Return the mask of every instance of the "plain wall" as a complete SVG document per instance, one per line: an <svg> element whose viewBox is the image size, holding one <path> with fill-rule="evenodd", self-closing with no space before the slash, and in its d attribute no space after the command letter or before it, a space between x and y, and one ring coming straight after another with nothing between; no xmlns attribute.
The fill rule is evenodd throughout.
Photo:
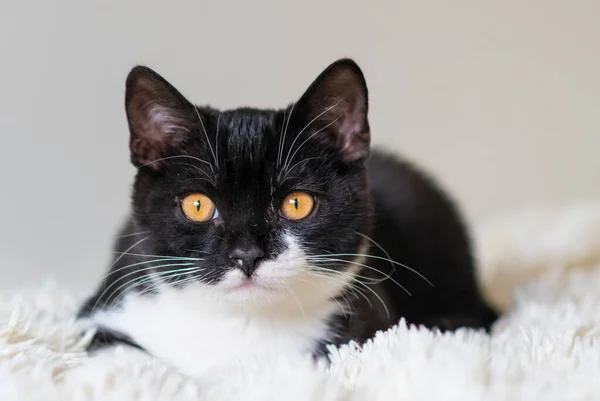
<svg viewBox="0 0 600 401"><path fill-rule="evenodd" d="M41 281L44 276L53 275L66 284L88 286L97 282L106 269L114 233L127 212L130 187L135 170L128 163L128 132L123 108L124 80L130 68L139 63L153 67L196 103L224 107L247 105L278 108L297 98L322 69L339 57L352 56L363 67L370 90L370 119L375 143L394 149L432 171L455 196L473 225L525 205L558 204L600 196L600 1L513 0L492 2L472 1L300 1L176 2L160 1L70 1L4 2L0 6L0 257L0 288Z"/></svg>

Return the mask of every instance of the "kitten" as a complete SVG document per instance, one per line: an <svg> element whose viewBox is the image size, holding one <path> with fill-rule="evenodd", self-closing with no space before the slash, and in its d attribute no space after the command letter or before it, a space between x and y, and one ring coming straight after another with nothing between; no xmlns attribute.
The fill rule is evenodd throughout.
<svg viewBox="0 0 600 401"><path fill-rule="evenodd" d="M433 181L408 163L379 152L370 152L367 87L362 72L352 60L342 59L327 67L297 102L282 110L237 109L224 111L195 106L159 75L146 67L134 67L126 81L126 108L129 125L131 160L138 169L133 190L132 214L118 238L113 263L96 294L84 304L78 317L87 325L98 329L91 350L123 341L165 359L189 374L201 374L205 369L240 358L281 351L325 356L327 344L338 345L353 340L362 342L404 318L409 322L447 330L459 327L489 328L498 315L483 301L476 283L473 259L466 229L451 201Z"/></svg>

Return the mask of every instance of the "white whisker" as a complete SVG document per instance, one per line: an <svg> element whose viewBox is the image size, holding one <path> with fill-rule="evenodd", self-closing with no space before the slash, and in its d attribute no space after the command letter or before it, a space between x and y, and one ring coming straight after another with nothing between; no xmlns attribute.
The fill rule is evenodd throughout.
<svg viewBox="0 0 600 401"><path fill-rule="evenodd" d="M206 130L199 112L196 106L192 105L193 108L199 120L204 133L211 152L214 160L217 161L216 156L211 144ZM210 164L208 165L210 165L212 170L214 175L214 170Z"/></svg>
<svg viewBox="0 0 600 401"><path fill-rule="evenodd" d="M365 264L353 261L342 259L336 259L325 258L321 259L311 259L311 262L319 262L323 261L332 262L340 262L353 264L359 266L370 269L377 272L381 274L401 288L410 296L413 296L409 291L389 275L377 269Z"/></svg>
<svg viewBox="0 0 600 401"><path fill-rule="evenodd" d="M164 267L183 266L189 266L193 263L176 263L174 264L165 264L157 266L153 266L142 269L137 269L120 277L114 281L107 287L104 290L98 297L96 301L91 310L92 313L96 308L101 300L108 290L114 286L115 284L129 276L148 270L152 270ZM120 286L115 290L113 290L110 296L123 287L124 286ZM111 298L108 296L107 300ZM181 269L182 271L185 269Z"/></svg>
<svg viewBox="0 0 600 401"><path fill-rule="evenodd" d="M293 103L291 108L290 113L287 120L284 131L282 141L282 150L281 155L282 157L283 149L285 146L285 140L289 124L294 108L296 103ZM279 160L278 164L278 168L279 166L281 160Z"/></svg>
<svg viewBox="0 0 600 401"><path fill-rule="evenodd" d="M119 239L121 238L125 238L134 236L147 234L151 232L149 231L141 231L143 232L132 233L116 236L115 238Z"/></svg>
<svg viewBox="0 0 600 401"><path fill-rule="evenodd" d="M204 169L198 166L192 164L186 163L175 163L179 165L184 165L189 166L195 169L200 172L206 176L206 180L209 182L214 186L216 186L213 179L210 176Z"/></svg>
<svg viewBox="0 0 600 401"><path fill-rule="evenodd" d="M216 135L215 147L216 161L216 165L218 171L219 169L219 156L218 152L219 138L219 131L220 121L222 114L220 112L217 120Z"/></svg>
<svg viewBox="0 0 600 401"><path fill-rule="evenodd" d="M179 269L173 271L173 272L169 271L169 273L173 273L172 275L168 276L164 279L163 278L163 283L168 287L174 287L177 285L187 284L188 282L192 282L201 281L207 274L199 277L195 275L188 277L181 278L173 282L167 281L172 277L174 277L183 274L187 275L196 273L196 271L201 271L205 269L198 268L194 270L181 273ZM143 295L154 290L156 286L151 286L146 289L141 291L138 295L142 296Z"/></svg>
<svg viewBox="0 0 600 401"><path fill-rule="evenodd" d="M321 158L317 157L308 157L310 158L306 158L295 164L290 168L286 170L285 174L282 181L281 180L280 185L285 181L289 173L295 169L293 168L295 168L301 164L311 160L317 160Z"/></svg>
<svg viewBox="0 0 600 401"><path fill-rule="evenodd" d="M136 263L128 265L112 270L102 278L105 280L112 275L121 271L134 267L151 263L156 263L180 261L182 262L191 263L191 262L183 260L179 260L174 258L165 258L161 259L155 259ZM154 269L155 265L150 267L141 269L136 269L136 271L142 271Z"/></svg>
<svg viewBox="0 0 600 401"><path fill-rule="evenodd" d="M301 303L297 295L294 291L291 286L282 283L285 290L291 294L297 304L297 305L301 312L302 316L306 319L306 315Z"/></svg>
<svg viewBox="0 0 600 401"><path fill-rule="evenodd" d="M141 243L149 238L150 237L146 237L136 242L124 251L124 253L117 257L113 262L111 266L111 267L115 265L124 255L126 253L137 246Z"/></svg>
<svg viewBox="0 0 600 401"><path fill-rule="evenodd" d="M114 251L113 253L121 255L135 256L144 257L152 257L169 259L190 260L190 261L203 260L202 258L188 257L171 256L167 255L142 254L138 253L132 253L125 251L124 252Z"/></svg>
<svg viewBox="0 0 600 401"><path fill-rule="evenodd" d="M290 153L293 148L294 145L303 132L315 121L329 111L341 103L344 99L340 99L338 102L331 106L327 108L322 112L311 120L296 136L294 140L290 146L288 150L288 153L285 160L283 167L285 170L287 163L288 165L288 160ZM330 124L325 127L327 127L332 124ZM339 119L341 116L337 118ZM337 121L337 119L333 121Z"/></svg>
<svg viewBox="0 0 600 401"><path fill-rule="evenodd" d="M342 114L335 119L331 122L311 135L300 144L300 145L292 155L293 156L289 159L289 163L291 163L298 152L305 144L315 136L326 129L330 126L334 124L338 119L342 117ZM286 170L286 166L288 163L286 162L283 167L284 172ZM288 155L289 157L289 153L288 151ZM286 156L286 160L287 162L287 158ZM290 150L291 152L291 147Z"/></svg>
<svg viewBox="0 0 600 401"><path fill-rule="evenodd" d="M351 308L349 302L345 296L342 293L338 295L341 296L344 301L345 302L348 309L344 308L341 304L335 297L331 298L339 305L341 310L344 317L345 318L347 318L347 311L351 310ZM318 288L318 284L304 279L299 278L300 281L310 285L317 286ZM312 273L312 274L321 278L322 276Z"/></svg>
<svg viewBox="0 0 600 401"><path fill-rule="evenodd" d="M282 151L282 139L285 125L286 121L286 112L284 109L283 113L282 126L281 131L279 135L278 151L277 162L276 166L279 167Z"/></svg>
<svg viewBox="0 0 600 401"><path fill-rule="evenodd" d="M340 275L352 279L357 283L361 285L368 290L379 300L383 307L386 313L389 320L390 316L389 311L385 303L381 297L371 288L366 284L356 278L355 276L332 269L325 268L321 266L310 265L316 270L327 272Z"/></svg>
<svg viewBox="0 0 600 401"><path fill-rule="evenodd" d="M390 261L392 260L390 255L380 244L375 241L370 237L357 231L354 232L366 239L372 243L385 254ZM390 265L392 268L393 273L396 273L396 266L395 264L390 262Z"/></svg>
<svg viewBox="0 0 600 401"><path fill-rule="evenodd" d="M423 275L414 269L413 269L408 266L394 260L378 256L366 254L338 253L340 254L335 254L313 255L309 256L308 259L312 258L327 257L345 256L354 257L361 257L370 258L387 261L394 264L402 267L416 274L424 280L430 285L435 288L435 285Z"/></svg>
<svg viewBox="0 0 600 401"><path fill-rule="evenodd" d="M207 164L212 170L212 165L208 162L202 159L193 156L187 155L172 155L174 156L161 157L163 158L156 159L141 165L137 168L141 168L161 161L179 158L188 158Z"/></svg>

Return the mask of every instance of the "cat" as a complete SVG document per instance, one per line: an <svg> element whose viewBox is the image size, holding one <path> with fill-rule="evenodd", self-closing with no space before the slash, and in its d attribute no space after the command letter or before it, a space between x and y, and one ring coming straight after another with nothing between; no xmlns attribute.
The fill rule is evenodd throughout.
<svg viewBox="0 0 600 401"><path fill-rule="evenodd" d="M194 375L229 361L271 353L289 352L327 358L327 345L339 345L352 340L361 343L404 319L409 323L447 331L462 327L489 329L498 316L479 292L467 229L454 203L430 177L411 164L384 152L370 149L367 87L362 71L352 59L340 59L325 69L296 102L281 110L242 108L223 111L194 105L152 69L135 66L127 77L125 102L129 128L131 161L137 168L132 198L132 213L117 239L113 263L96 293L83 304L78 319L97 330L89 350L96 350L124 342L170 362L184 371Z"/></svg>

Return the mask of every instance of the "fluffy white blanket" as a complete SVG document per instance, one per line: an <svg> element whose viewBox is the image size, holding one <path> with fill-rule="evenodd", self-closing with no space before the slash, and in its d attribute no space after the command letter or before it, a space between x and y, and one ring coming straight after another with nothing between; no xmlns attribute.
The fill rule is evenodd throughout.
<svg viewBox="0 0 600 401"><path fill-rule="evenodd" d="M452 334L439 335L422 329L408 328L402 322L396 327L379 335L361 349L352 344L331 350L333 362L330 367L278 354L263 360L243 361L199 379L185 377L164 363L134 350L121 347L91 359L83 350L89 338L81 338L73 323L73 314L82 295L53 284L45 284L37 289L0 294L0 400L288 400L554 400L600 399L600 205L585 205L559 210L535 211L511 217L485 227L476 235L481 265L481 280L490 299L506 312L490 337L481 333L462 330Z"/></svg>

